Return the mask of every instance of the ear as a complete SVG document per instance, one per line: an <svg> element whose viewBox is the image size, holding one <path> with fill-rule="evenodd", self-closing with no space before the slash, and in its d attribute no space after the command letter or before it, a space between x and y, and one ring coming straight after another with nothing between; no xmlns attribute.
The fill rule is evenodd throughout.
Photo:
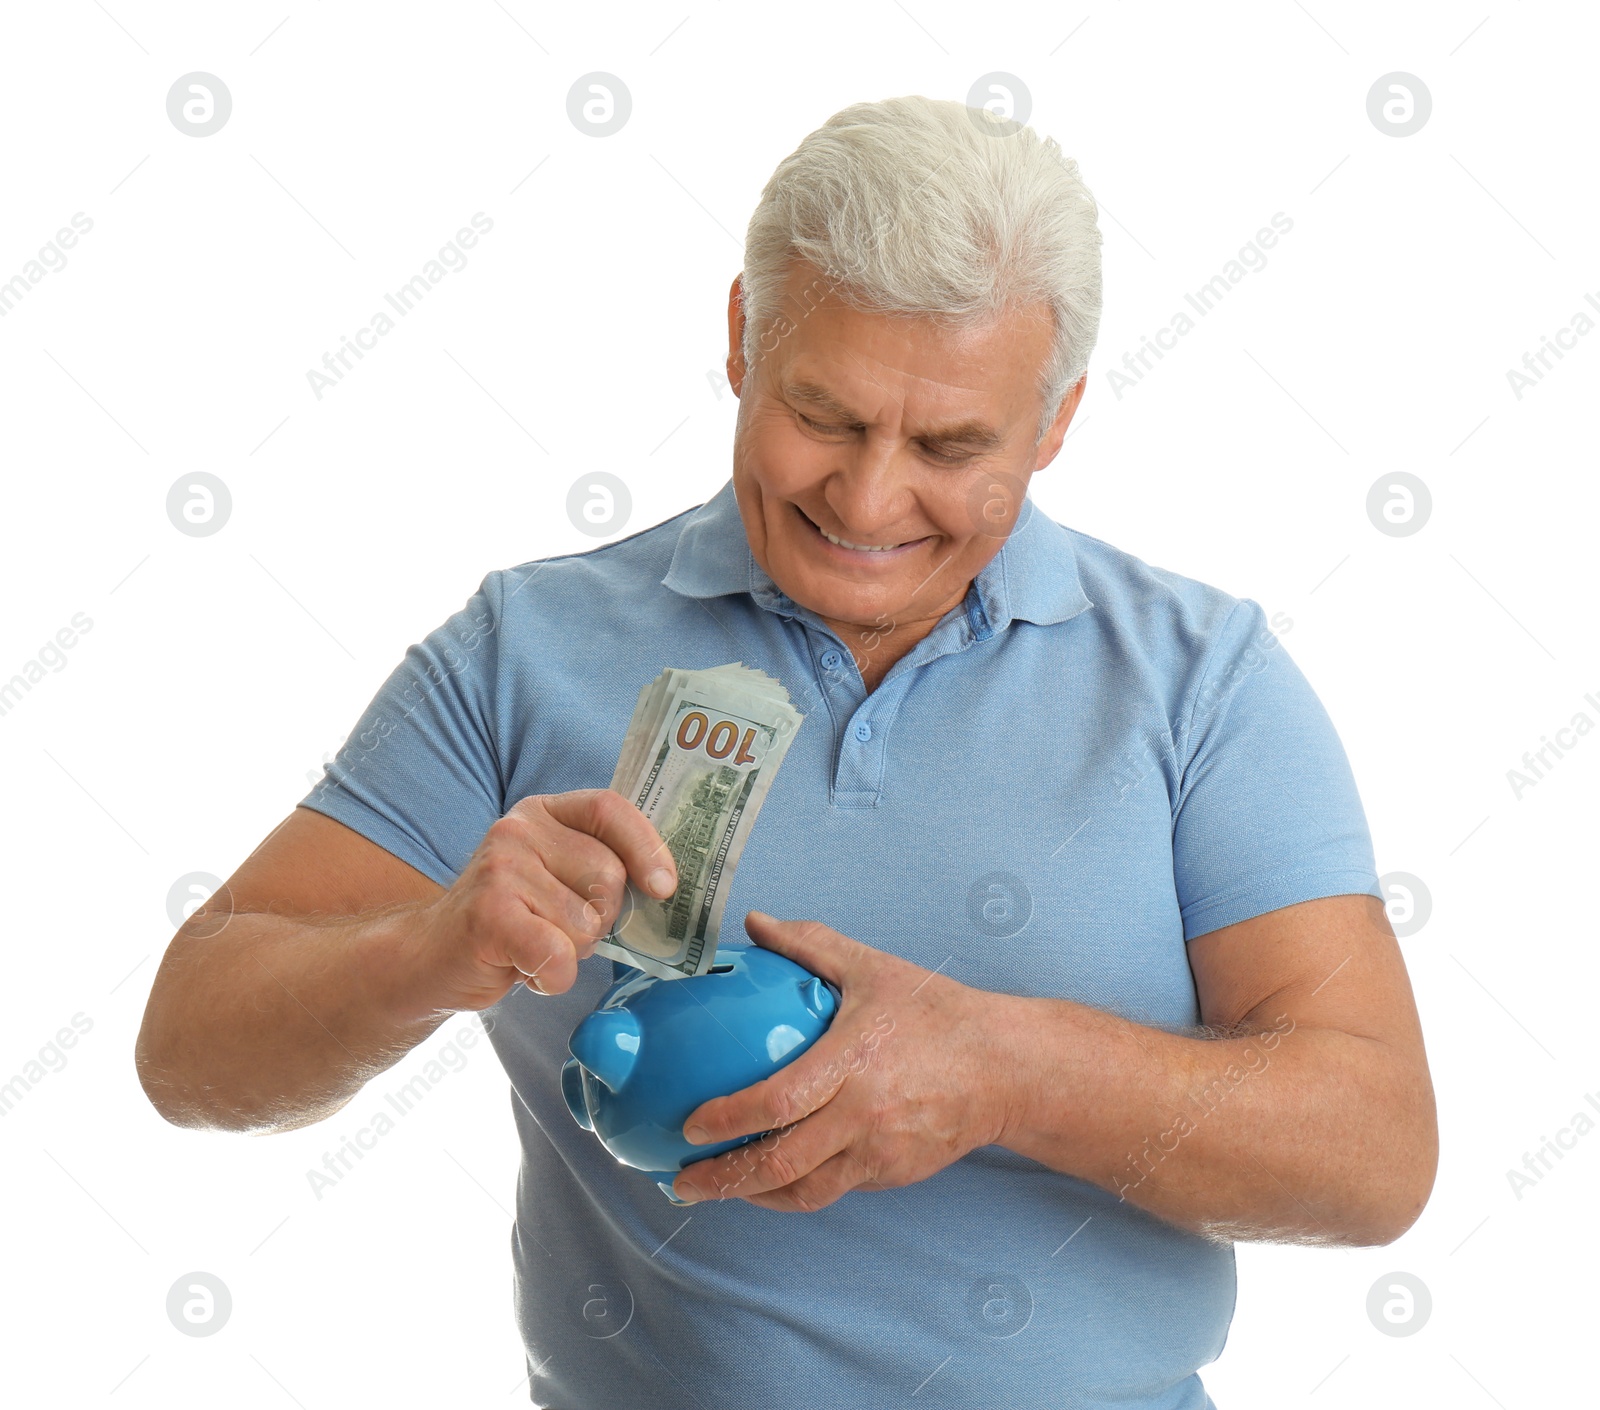
<svg viewBox="0 0 1600 1410"><path fill-rule="evenodd" d="M735 277L730 288L728 310L729 351L725 366L728 383L737 397L747 374L742 345L745 322L742 281L742 274Z"/></svg>
<svg viewBox="0 0 1600 1410"><path fill-rule="evenodd" d="M1061 448L1072 420L1086 390L1087 376L1087 371L1066 394L1054 420L1038 446L1035 470L1043 469L1055 459Z"/></svg>

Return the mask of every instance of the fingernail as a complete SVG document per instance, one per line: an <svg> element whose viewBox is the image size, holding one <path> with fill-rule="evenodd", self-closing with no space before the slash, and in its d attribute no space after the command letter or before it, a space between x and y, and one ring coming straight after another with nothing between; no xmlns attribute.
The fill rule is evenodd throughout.
<svg viewBox="0 0 1600 1410"><path fill-rule="evenodd" d="M711 1141L710 1133L700 1125L691 1125L684 1128L685 1139L694 1144L702 1144Z"/></svg>
<svg viewBox="0 0 1600 1410"><path fill-rule="evenodd" d="M670 894L676 888L671 872L664 868L657 868L648 875L647 882L648 889L660 897L664 897Z"/></svg>
<svg viewBox="0 0 1600 1410"><path fill-rule="evenodd" d="M759 910L752 910L747 913L748 917L754 917L761 921L773 921L775 918L769 914Z"/></svg>
<svg viewBox="0 0 1600 1410"><path fill-rule="evenodd" d="M701 1196L691 1188L681 1188L675 1184L673 1190L675 1197L684 1203L700 1202Z"/></svg>

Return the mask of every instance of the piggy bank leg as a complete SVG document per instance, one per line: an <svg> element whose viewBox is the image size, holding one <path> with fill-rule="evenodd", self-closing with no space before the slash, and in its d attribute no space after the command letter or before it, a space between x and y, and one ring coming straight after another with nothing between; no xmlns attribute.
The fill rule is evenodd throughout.
<svg viewBox="0 0 1600 1410"><path fill-rule="evenodd" d="M693 1202L683 1200L676 1196L673 1190L673 1182L679 1172L675 1171L664 1171L662 1172L644 1172L648 1178L654 1180L660 1189L672 1203L681 1206L685 1206Z"/></svg>

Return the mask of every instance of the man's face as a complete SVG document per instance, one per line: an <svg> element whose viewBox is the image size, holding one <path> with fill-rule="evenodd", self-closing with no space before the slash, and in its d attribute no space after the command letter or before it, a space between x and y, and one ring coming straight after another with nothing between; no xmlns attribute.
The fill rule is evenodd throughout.
<svg viewBox="0 0 1600 1410"><path fill-rule="evenodd" d="M859 312L830 295L817 268L796 260L782 307L791 321L766 330L756 367L746 369L740 352L743 315L736 296L730 299L730 382L740 399L733 465L734 487L753 556L781 590L834 626L844 640L904 627L906 636L921 635L963 597L975 574L998 552L1019 511L1021 489L1057 452L1084 386L1080 380L1044 441L1034 440L1041 408L1036 383L1050 350L1052 330L1045 306L1009 311L985 329L957 333L927 320Z"/></svg>

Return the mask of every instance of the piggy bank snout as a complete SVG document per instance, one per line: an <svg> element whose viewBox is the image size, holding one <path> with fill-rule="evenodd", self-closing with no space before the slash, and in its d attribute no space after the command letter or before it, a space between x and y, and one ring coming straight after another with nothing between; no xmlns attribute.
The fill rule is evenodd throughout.
<svg viewBox="0 0 1600 1410"><path fill-rule="evenodd" d="M579 1024L571 1036L569 1050L578 1063L614 1094L619 1093L632 1073L639 1054L641 1031L638 1019L627 1008L601 1008L587 1015Z"/></svg>
<svg viewBox="0 0 1600 1410"><path fill-rule="evenodd" d="M583 1089L582 1067L576 1058L568 1058L561 1069L561 1085L562 1095L571 1114L580 1127L592 1133L595 1129L587 1107Z"/></svg>

